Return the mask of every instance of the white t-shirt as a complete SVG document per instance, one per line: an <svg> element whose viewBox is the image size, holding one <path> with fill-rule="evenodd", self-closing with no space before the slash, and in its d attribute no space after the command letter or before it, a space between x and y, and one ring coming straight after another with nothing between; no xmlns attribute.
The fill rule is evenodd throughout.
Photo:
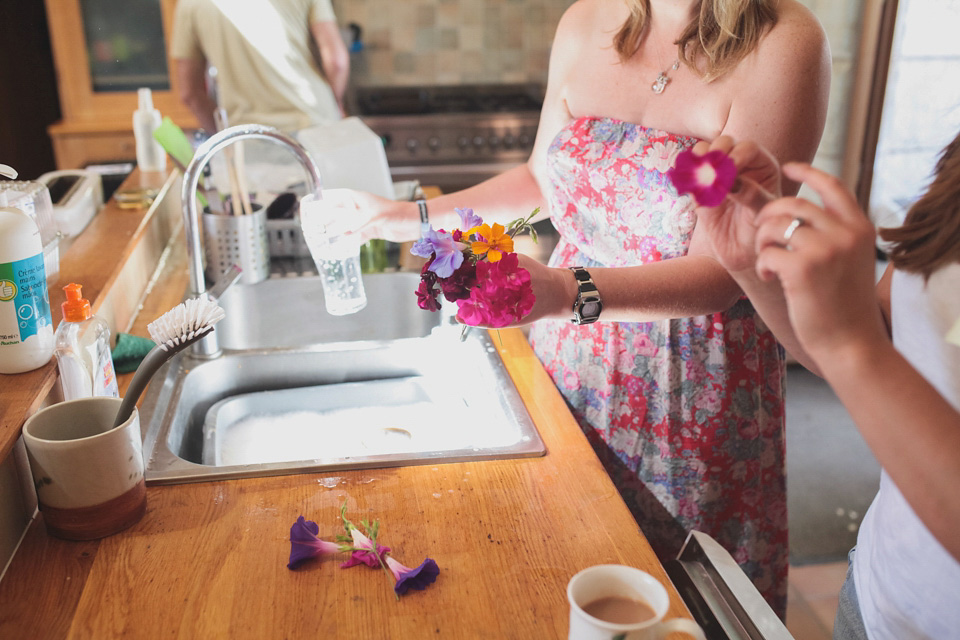
<svg viewBox="0 0 960 640"><path fill-rule="evenodd" d="M960 637L960 565L932 535L917 517L889 476L883 472L879 490L865 517L859 532L854 567L854 580L861 612L870 640L894 640L943 639ZM936 271L926 283L921 275L894 271L890 301L893 344L954 408L960 409L960 347L946 342L945 336L960 316L960 265L954 264Z"/></svg>
<svg viewBox="0 0 960 640"><path fill-rule="evenodd" d="M218 70L217 84L220 104L226 109L230 125L255 123L271 126L289 132L319 124L326 124L340 119L339 108L332 90L324 78L311 49L310 24L336 20L330 0L179 0L176 7L170 55L176 59L205 59Z"/></svg>

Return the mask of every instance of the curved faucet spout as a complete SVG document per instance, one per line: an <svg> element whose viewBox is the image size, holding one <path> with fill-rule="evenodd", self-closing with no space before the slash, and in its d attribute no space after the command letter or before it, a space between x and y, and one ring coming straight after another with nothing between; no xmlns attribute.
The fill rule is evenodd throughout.
<svg viewBox="0 0 960 640"><path fill-rule="evenodd" d="M200 230L196 193L203 170L217 152L236 142L246 139L265 139L289 148L308 174L310 191L317 194L321 192L322 182L318 167L307 151L296 140L274 128L261 125L247 124L227 128L212 136L198 147L184 173L181 195L190 282L190 297L196 297L205 293L206 287L204 276ZM220 353L215 331L193 345L193 355L204 358L214 358Z"/></svg>

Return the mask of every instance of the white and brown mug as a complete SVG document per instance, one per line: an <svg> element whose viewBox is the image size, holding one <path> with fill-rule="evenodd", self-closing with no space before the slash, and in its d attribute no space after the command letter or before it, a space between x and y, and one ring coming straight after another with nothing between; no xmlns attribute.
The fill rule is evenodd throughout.
<svg viewBox="0 0 960 640"><path fill-rule="evenodd" d="M71 400L46 407L29 418L24 425L23 434L40 509L49 535L72 540L91 540L111 535L131 526L141 519L146 509L146 494L139 415L136 409L129 419L118 427L112 427L122 402L119 398L94 397Z"/></svg>

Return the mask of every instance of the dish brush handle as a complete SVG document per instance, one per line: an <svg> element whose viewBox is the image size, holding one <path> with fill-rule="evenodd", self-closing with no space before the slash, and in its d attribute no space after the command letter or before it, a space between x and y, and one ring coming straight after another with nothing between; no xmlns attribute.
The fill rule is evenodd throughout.
<svg viewBox="0 0 960 640"><path fill-rule="evenodd" d="M155 346L143 359L137 369L122 399L121 405L113 426L115 428L126 422L131 416L141 396L145 390L151 378L173 353L164 350L159 346Z"/></svg>
<svg viewBox="0 0 960 640"><path fill-rule="evenodd" d="M174 345L167 344L169 348L165 350L159 345L150 350L139 365L123 398L114 424L114 428L118 427L129 419L140 398L153 376L165 362L184 349L213 331L214 327L210 325L198 330L189 338L185 339Z"/></svg>

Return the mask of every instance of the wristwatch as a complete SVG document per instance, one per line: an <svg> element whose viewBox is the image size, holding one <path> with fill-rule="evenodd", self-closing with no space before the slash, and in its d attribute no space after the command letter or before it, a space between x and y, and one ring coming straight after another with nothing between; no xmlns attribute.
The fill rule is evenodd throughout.
<svg viewBox="0 0 960 640"><path fill-rule="evenodd" d="M420 219L420 225L421 237L425 237L430 228L426 200L425 198L419 198L415 201L418 206Z"/></svg>
<svg viewBox="0 0 960 640"><path fill-rule="evenodd" d="M573 312L574 316L571 322L578 325L589 324L597 321L603 308L603 302L598 290L589 273L582 266L568 267L573 273L578 285L578 291L576 299L573 305Z"/></svg>

